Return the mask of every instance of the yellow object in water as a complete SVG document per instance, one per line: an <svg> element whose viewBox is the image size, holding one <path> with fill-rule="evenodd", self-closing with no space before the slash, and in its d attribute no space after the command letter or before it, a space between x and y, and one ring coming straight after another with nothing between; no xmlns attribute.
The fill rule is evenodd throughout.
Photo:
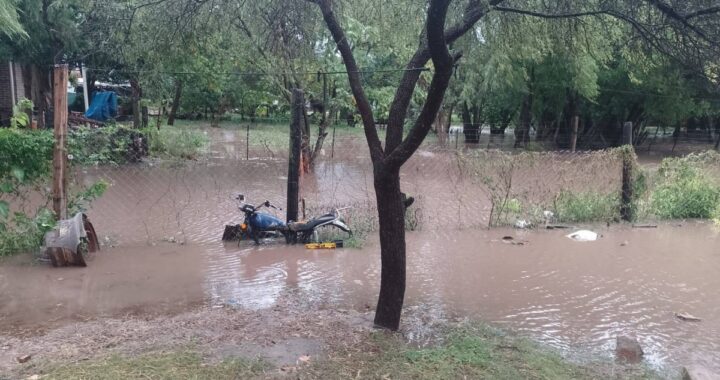
<svg viewBox="0 0 720 380"><path fill-rule="evenodd" d="M308 249L335 249L336 247L337 246L335 242L327 242L325 243L311 243L305 244L305 248Z"/></svg>

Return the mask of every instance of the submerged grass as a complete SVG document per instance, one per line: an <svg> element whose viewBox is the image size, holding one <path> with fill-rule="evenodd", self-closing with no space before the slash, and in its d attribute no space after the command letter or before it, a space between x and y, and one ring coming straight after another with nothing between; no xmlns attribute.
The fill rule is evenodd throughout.
<svg viewBox="0 0 720 380"><path fill-rule="evenodd" d="M654 378L655 375L642 368L617 366L611 363L598 363L594 365L581 365L570 363L557 354L547 350L527 340L511 336L499 330L480 325L467 325L453 329L446 333L442 344L426 348L417 348L407 343L400 335L384 332L370 332L357 344L340 346L319 360L310 360L308 364L294 368L289 377L299 379L464 379L590 379L615 377L628 379L635 378ZM202 355L194 351L181 350L174 352L166 352L146 354L134 357L112 356L74 364L43 368L27 368L38 370L48 379L127 379L131 378L164 379L252 379L289 378L288 373L270 367L264 362L239 358L215 363L205 361Z"/></svg>
<svg viewBox="0 0 720 380"><path fill-rule="evenodd" d="M160 129L149 128L143 131L148 137L150 155L158 157L188 159L198 159L206 149L209 143L208 137L202 132L198 130L190 128L177 126L165 126Z"/></svg>

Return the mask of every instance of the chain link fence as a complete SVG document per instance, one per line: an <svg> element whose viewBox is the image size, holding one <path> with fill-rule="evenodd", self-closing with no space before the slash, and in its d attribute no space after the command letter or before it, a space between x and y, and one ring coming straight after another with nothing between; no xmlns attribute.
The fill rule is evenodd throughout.
<svg viewBox="0 0 720 380"><path fill-rule="evenodd" d="M571 152L502 149L504 144L464 144L461 137L431 135L401 170L402 190L416 201L406 214L407 229L414 230L428 228L469 229L499 226L536 227L620 222L623 155L619 149ZM180 243L207 243L219 241L225 224L240 223L243 217L233 196L242 192L251 203L258 204L266 200L284 208L287 188L288 151L288 126L234 124L217 128L184 126L205 140L202 151L193 159L146 158L136 163L87 165L75 163L70 186L78 189L87 188L101 180L109 185L107 191L87 208L87 212L105 245L170 241ZM347 208L340 213L362 237L378 229L372 167L362 128L339 127L331 129L310 171L302 174L300 187L301 213L306 218L321 215L333 208ZM661 219L720 218L720 155L715 151L662 161L640 162L633 178L633 204L637 223L652 223ZM46 199L48 188L38 188L12 200L13 207L32 208ZM284 220L284 211L269 210Z"/></svg>

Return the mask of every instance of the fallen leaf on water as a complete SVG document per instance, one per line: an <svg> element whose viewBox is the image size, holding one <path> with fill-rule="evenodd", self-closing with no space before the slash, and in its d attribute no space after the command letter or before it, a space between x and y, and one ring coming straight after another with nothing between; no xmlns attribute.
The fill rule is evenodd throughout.
<svg viewBox="0 0 720 380"><path fill-rule="evenodd" d="M701 321L701 319L692 315L688 313L676 313L675 316L679 319L684 321L693 322L697 322Z"/></svg>

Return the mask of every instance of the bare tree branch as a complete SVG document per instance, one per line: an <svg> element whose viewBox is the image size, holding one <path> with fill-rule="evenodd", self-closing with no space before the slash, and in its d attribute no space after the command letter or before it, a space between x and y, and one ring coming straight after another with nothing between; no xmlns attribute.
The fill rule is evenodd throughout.
<svg viewBox="0 0 720 380"><path fill-rule="evenodd" d="M374 163L378 163L384 158L384 154L381 142L377 133L372 109L363 88L360 77L360 72L354 57L352 50L343 30L338 21L333 11L332 7L331 0L309 0L319 5L326 24L333 37L339 50L348 73L348 78L353 95L363 122L365 135L370 149L371 158Z"/></svg>
<svg viewBox="0 0 720 380"><path fill-rule="evenodd" d="M575 18L581 17L601 15L606 14L605 10L600 10L594 11L571 13L559 14L550 14L520 9L504 7L496 6L491 9L497 11L509 13L514 13L536 17L548 19Z"/></svg>
<svg viewBox="0 0 720 380"><path fill-rule="evenodd" d="M450 54L447 44L444 26L448 7L451 0L432 0L429 6L427 24L427 45L435 70L422 111L405 140L395 149L390 151L384 163L389 170L399 169L412 155L422 143L428 132L441 106L452 75L453 64L455 60Z"/></svg>
<svg viewBox="0 0 720 380"><path fill-rule="evenodd" d="M713 7L701 10L687 14L684 18L687 20L698 17L711 14L720 13L720 6L715 6L717 7Z"/></svg>
<svg viewBox="0 0 720 380"><path fill-rule="evenodd" d="M717 44L717 42L710 39L707 36L703 31L689 22L686 17L684 17L677 13L674 8L666 4L660 0L646 0L651 4L657 9L671 19L677 21L685 27L694 32L703 39L712 44Z"/></svg>
<svg viewBox="0 0 720 380"><path fill-rule="evenodd" d="M410 102L418 80L421 74L420 70L410 70L424 66L431 57L429 49L426 41L421 41L421 44L405 68L410 69L405 72L401 80L390 108L386 139L386 152L390 152L401 144L403 135L403 128ZM448 44L450 44L469 31L486 13L487 9L480 0L470 0L466 8L462 20L445 31L445 38ZM503 2L503 0L491 0L489 6L494 6Z"/></svg>

